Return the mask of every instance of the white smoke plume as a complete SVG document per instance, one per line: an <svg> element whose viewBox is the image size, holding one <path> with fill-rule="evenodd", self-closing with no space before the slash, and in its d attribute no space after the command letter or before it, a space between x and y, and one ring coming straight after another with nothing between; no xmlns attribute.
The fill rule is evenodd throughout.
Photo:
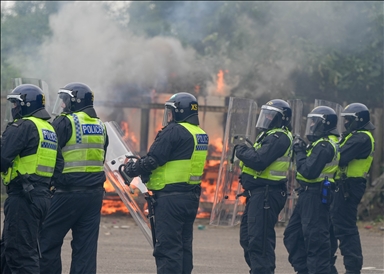
<svg viewBox="0 0 384 274"><path fill-rule="evenodd" d="M294 96L295 90L290 75L293 70L310 62L300 49L299 44L304 41L320 47L352 52L365 41L363 31L356 31L354 36L349 34L351 30L365 30L367 18L358 17L359 5L355 4L346 9L344 5L342 10L337 8L338 3L324 2L271 2L265 22L257 22L247 16L231 18L238 21L247 40L242 49L232 53L231 60L227 56L227 50L234 41L228 41L223 47L223 54L215 54L216 58L206 57L201 59L192 48L184 48L178 38L156 36L152 38L134 36L130 30L120 25L108 15L101 2L83 2L77 1L63 4L59 12L50 18L50 25L53 36L40 47L39 54L30 59L23 71L26 77L42 78L50 84L50 90L56 90L69 82L80 81L89 85L96 92L96 99L122 99L116 94L131 93L127 91L133 86L142 93L148 93L150 89L165 88L173 74L187 82L198 72L209 76L205 78L206 93L213 94L216 88L218 70L225 70L225 96L232 92L239 96L249 96L256 98L266 94L283 94L284 99ZM204 26L197 21L185 21L193 6L198 16L213 16L215 2L187 2L179 2L175 11L168 18L175 37L185 36L190 42L201 41L204 37L203 32ZM118 10L114 9L114 15L118 14Z"/></svg>
<svg viewBox="0 0 384 274"><path fill-rule="evenodd" d="M193 50L184 48L178 40L170 37L155 37L151 39L135 36L127 30L123 30L116 21L113 21L98 2L74 2L64 5L58 13L50 17L50 26L54 35L41 46L38 58L30 62L28 66L24 68L24 74L43 79L52 84L49 90L56 90L71 82L82 82L88 84L95 92L96 100L114 99L114 88L130 83L140 87L154 87L167 84L169 75L173 72L177 72L179 76L186 76L191 73L191 66L196 58Z"/></svg>

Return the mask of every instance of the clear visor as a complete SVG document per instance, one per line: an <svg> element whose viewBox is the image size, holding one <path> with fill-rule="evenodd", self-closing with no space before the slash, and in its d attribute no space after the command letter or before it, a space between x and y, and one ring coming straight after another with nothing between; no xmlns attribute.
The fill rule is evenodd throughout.
<svg viewBox="0 0 384 274"><path fill-rule="evenodd" d="M73 98L74 97L71 92L72 91L66 90L60 90L59 89L57 98L52 111L52 114L56 116L61 114L63 112L70 112L70 106L71 98Z"/></svg>
<svg viewBox="0 0 384 274"><path fill-rule="evenodd" d="M23 101L21 97L21 95L7 95L7 99L10 103L9 102L6 106L5 115L4 119L5 123L8 123L13 121L12 109L17 108L21 108L20 103L21 102ZM21 109L20 110L21 112Z"/></svg>
<svg viewBox="0 0 384 274"><path fill-rule="evenodd" d="M173 118L172 109L171 109L166 106L164 110L164 113L162 125L164 127L168 125L169 123L173 121Z"/></svg>
<svg viewBox="0 0 384 274"><path fill-rule="evenodd" d="M357 117L356 113L341 113L341 117L343 117L343 121L344 123L351 122L357 118L358 116Z"/></svg>
<svg viewBox="0 0 384 274"><path fill-rule="evenodd" d="M262 106L262 108L260 112L256 126L256 128L263 129L269 129L271 125L271 124L278 113L282 113L283 112L279 109L274 107L268 106Z"/></svg>
<svg viewBox="0 0 384 274"><path fill-rule="evenodd" d="M319 128L323 123L324 117L323 119L323 115L319 114L311 114L307 116L307 121L305 133L305 136L315 136L318 134L316 134Z"/></svg>

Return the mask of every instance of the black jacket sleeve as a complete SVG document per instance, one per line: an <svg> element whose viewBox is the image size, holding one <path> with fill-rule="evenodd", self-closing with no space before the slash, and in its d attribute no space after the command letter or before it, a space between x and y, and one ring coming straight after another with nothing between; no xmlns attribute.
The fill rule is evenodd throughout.
<svg viewBox="0 0 384 274"><path fill-rule="evenodd" d="M56 132L58 139L59 147L62 148L64 147L71 137L72 135L72 126L70 121L67 117L63 116L59 116L51 123L54 128Z"/></svg>
<svg viewBox="0 0 384 274"><path fill-rule="evenodd" d="M309 157L307 157L305 152L300 152L295 155L296 160L297 170L302 176L308 179L314 179L318 178L327 163L331 162L334 157L334 152L335 154L334 148L330 143L326 141L321 142L317 143Z"/></svg>
<svg viewBox="0 0 384 274"><path fill-rule="evenodd" d="M243 146L239 146L236 150L236 157L240 159L247 166L257 171L262 171L270 165L277 159L285 154L291 143L291 142L287 135L281 132L276 132L265 137L261 142L261 147L256 150L252 147Z"/></svg>
<svg viewBox="0 0 384 274"><path fill-rule="evenodd" d="M60 146L59 145L57 151L56 164L54 169L54 173L52 177L52 181L55 181L59 177L62 172L64 168L64 161L61 150Z"/></svg>
<svg viewBox="0 0 384 274"><path fill-rule="evenodd" d="M6 130L3 133L1 141L1 172L7 171L12 165L13 160L15 159L17 155L30 155L36 153L38 145L39 140L39 136L35 126L33 122L26 120L19 119L18 121L7 126Z"/></svg>

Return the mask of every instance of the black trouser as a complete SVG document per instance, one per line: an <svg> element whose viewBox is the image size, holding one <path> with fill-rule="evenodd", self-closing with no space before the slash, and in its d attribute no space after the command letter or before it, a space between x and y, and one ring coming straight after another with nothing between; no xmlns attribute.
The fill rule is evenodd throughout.
<svg viewBox="0 0 384 274"><path fill-rule="evenodd" d="M10 194L7 198L4 204L4 215L5 215L1 247L1 267L3 270L2 274L14 273L35 274L40 272L39 265L38 234L42 222L48 211L50 203L50 194L47 187L44 188L35 186L35 189L30 192L33 203L29 203L23 194Z"/></svg>
<svg viewBox="0 0 384 274"><path fill-rule="evenodd" d="M193 230L193 226L198 210L201 188L197 186L196 191L184 192L179 192L159 193L155 195L156 203L154 208L155 218L156 246L155 244L153 255L156 261L157 269L157 274L168 274L172 273L187 274L191 273L193 268L193 256L192 252Z"/></svg>
<svg viewBox="0 0 384 274"><path fill-rule="evenodd" d="M56 191L52 199L51 207L43 224L43 228L40 234L40 242L42 257L40 264L41 274L58 274L62 272L61 253L61 249L64 238L71 228L73 238L71 242L72 252L72 257L70 273L85 273L89 274L96 273L97 242L99 234L99 230L102 202L104 194L104 189L100 187L96 189L79 191L59 192Z"/></svg>
<svg viewBox="0 0 384 274"><path fill-rule="evenodd" d="M301 189L297 203L287 226L284 232L284 244L289 254L288 259L295 271L300 273L319 274L330 274L330 240L329 231L330 227L329 206L321 202L321 198L320 187L312 187L305 189Z"/></svg>
<svg viewBox="0 0 384 274"><path fill-rule="evenodd" d="M332 223L335 237L339 242L339 248L343 257L344 265L348 273L354 274L360 273L363 263L363 258L359 232L356 224L357 220L357 208L365 191L366 185L365 181L357 182L348 182L348 179L344 188L345 192L348 188L349 197L345 200L343 189L340 182L337 182L337 186L336 191L333 192L333 201L331 205L331 211L330 209ZM334 255L337 249L337 243L334 239L332 247L332 255Z"/></svg>
<svg viewBox="0 0 384 274"><path fill-rule="evenodd" d="M275 250L276 238L274 226L277 222L279 213L284 207L286 200L286 193L283 187L277 186L270 186L266 193L266 187L262 187L251 191L250 195L247 199L246 206L241 220L240 231L240 244L244 251L244 256L247 263L251 270L250 273L256 273L261 274L268 273L274 273L275 265ZM265 200L267 194L269 208L265 210Z"/></svg>

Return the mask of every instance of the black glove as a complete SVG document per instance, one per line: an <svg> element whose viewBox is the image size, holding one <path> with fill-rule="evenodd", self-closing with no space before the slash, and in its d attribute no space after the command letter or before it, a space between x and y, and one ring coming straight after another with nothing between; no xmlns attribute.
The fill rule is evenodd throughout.
<svg viewBox="0 0 384 274"><path fill-rule="evenodd" d="M307 145L304 140L299 137L295 137L293 143L293 150L296 154L300 152L304 152L306 151L306 147Z"/></svg>
<svg viewBox="0 0 384 274"><path fill-rule="evenodd" d="M141 175L145 177L149 177L149 174L150 176L152 170L156 169L158 165L156 161L153 157L149 156L144 156L144 157L136 161L137 162L129 161L125 166L125 170L124 170L127 175L132 178ZM142 179L144 182L143 178Z"/></svg>
<svg viewBox="0 0 384 274"><path fill-rule="evenodd" d="M145 184L150 180L150 176L152 173L150 172L148 173L144 173L140 176L143 183Z"/></svg>
<svg viewBox="0 0 384 274"><path fill-rule="evenodd" d="M124 171L129 177L133 178L138 176L141 175L141 168L140 170L139 160L135 162L131 160L125 165Z"/></svg>

